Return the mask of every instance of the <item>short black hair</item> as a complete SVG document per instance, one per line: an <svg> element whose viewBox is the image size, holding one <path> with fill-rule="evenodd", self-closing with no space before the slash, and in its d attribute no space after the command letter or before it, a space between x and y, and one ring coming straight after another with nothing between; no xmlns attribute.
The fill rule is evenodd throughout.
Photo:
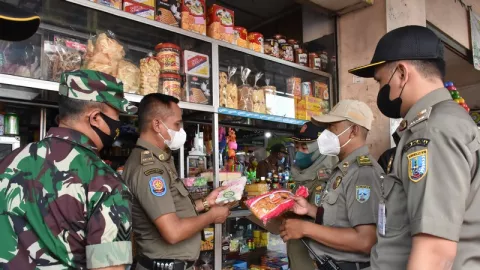
<svg viewBox="0 0 480 270"><path fill-rule="evenodd" d="M77 121L83 112L84 113L88 109L97 108L103 110L105 104L99 102L74 99L64 96L59 96L58 107L59 105L59 121Z"/></svg>
<svg viewBox="0 0 480 270"><path fill-rule="evenodd" d="M145 96L141 101L138 107L138 118L140 134L144 130L153 117L160 115L162 118L166 116L170 110L172 103L177 104L179 103L179 99L169 95L165 95L160 93L153 93Z"/></svg>
<svg viewBox="0 0 480 270"><path fill-rule="evenodd" d="M415 66L416 70L426 79L437 78L441 79L443 82L446 75L446 64L444 60L442 59L434 59L430 60L407 60L408 62L414 66ZM397 61L393 62L391 62L388 64L392 66L396 65Z"/></svg>

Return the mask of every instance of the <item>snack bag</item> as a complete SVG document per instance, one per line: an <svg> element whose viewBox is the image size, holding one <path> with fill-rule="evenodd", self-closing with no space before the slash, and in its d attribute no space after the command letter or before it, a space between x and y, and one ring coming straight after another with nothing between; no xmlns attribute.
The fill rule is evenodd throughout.
<svg viewBox="0 0 480 270"><path fill-rule="evenodd" d="M137 66L130 62L125 60L120 60L118 66L118 72L117 78L121 80L123 83L125 92L137 94L140 88L140 77L141 72L139 68Z"/></svg>
<svg viewBox="0 0 480 270"><path fill-rule="evenodd" d="M264 74L260 72L255 75L255 81L254 88L252 96L253 102L253 112L265 114L266 112L265 93L264 89L257 86L257 82L263 75Z"/></svg>
<svg viewBox="0 0 480 270"><path fill-rule="evenodd" d="M123 46L115 39L115 35L112 31L107 31L89 39L87 47L87 53L85 57L84 68L98 71L117 77L118 67L119 61L123 59L125 55L125 51Z"/></svg>
<svg viewBox="0 0 480 270"><path fill-rule="evenodd" d="M155 57L151 53L145 58L140 60L140 95L146 95L152 93L157 93L159 85L160 65Z"/></svg>
<svg viewBox="0 0 480 270"><path fill-rule="evenodd" d="M256 197L248 200L245 203L252 213L264 223L264 226L271 219L279 216L291 209L294 205L295 201L293 200L294 196L308 197L308 190L305 186L300 186L296 191L295 195L289 191L285 190L276 190Z"/></svg>
<svg viewBox="0 0 480 270"><path fill-rule="evenodd" d="M250 69L241 67L241 79L243 84L242 85L238 90L238 109L240 110L249 111L253 111L253 90L252 86L248 85L247 82L248 76L250 75L251 71Z"/></svg>
<svg viewBox="0 0 480 270"><path fill-rule="evenodd" d="M215 203L218 204L233 202L241 200L245 186L247 181L246 177L241 177L241 178L233 180L228 180L223 182L223 186L227 186L228 188L222 191L221 191L216 199Z"/></svg>
<svg viewBox="0 0 480 270"><path fill-rule="evenodd" d="M237 85L231 80L233 76L236 72L237 71L237 67L228 67L228 82L225 88L226 102L226 107L236 109L238 108L238 94ZM221 91L219 92L222 92L222 88ZM222 93L219 94L222 95Z"/></svg>

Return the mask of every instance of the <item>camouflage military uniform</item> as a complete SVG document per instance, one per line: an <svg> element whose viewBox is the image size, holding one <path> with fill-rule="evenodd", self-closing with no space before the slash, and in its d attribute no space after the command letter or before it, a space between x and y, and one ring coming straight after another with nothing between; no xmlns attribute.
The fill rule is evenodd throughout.
<svg viewBox="0 0 480 270"><path fill-rule="evenodd" d="M128 264L132 262L130 235L131 231L130 193L114 170L107 165L100 159L98 151L92 141L80 132L66 128L52 128L45 139L16 150L0 162L0 238L3 242L0 249L0 269L28 270L33 269L75 269L99 268L117 265ZM110 76L90 71L82 71L62 76L62 88L69 91L59 93L66 95L75 95L75 98L103 102L123 112L132 112L136 109L119 95L124 93L122 83Z"/></svg>

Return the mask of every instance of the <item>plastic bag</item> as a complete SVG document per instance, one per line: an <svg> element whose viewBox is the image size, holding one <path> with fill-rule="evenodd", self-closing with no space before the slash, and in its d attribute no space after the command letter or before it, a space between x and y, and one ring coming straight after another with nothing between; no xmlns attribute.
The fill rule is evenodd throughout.
<svg viewBox="0 0 480 270"><path fill-rule="evenodd" d="M246 177L240 177L242 178L226 181L224 181L223 186L227 186L228 188L220 192L216 199L215 203L218 204L222 204L231 202L240 201L243 195L243 192L247 181Z"/></svg>
<svg viewBox="0 0 480 270"><path fill-rule="evenodd" d="M294 196L308 197L308 190L305 186L300 186L296 191L295 195L289 191L285 190L276 190L253 198L246 201L245 203L254 215L261 220L265 224L271 219L277 217L281 215L292 208L295 205Z"/></svg>
<svg viewBox="0 0 480 270"><path fill-rule="evenodd" d="M121 80L123 83L125 92L137 94L140 88L140 75L141 73L139 68L138 68L132 63L128 61L124 60L120 60L118 66L118 73L117 78Z"/></svg>
<svg viewBox="0 0 480 270"><path fill-rule="evenodd" d="M252 93L253 107L253 112L265 114L266 112L266 108L265 93L264 89L257 86L257 83L263 75L263 74L264 73L260 72L255 75L255 81L254 88Z"/></svg>
<svg viewBox="0 0 480 270"><path fill-rule="evenodd" d="M140 60L140 94L145 95L152 93L157 93L158 91L159 85L160 65L156 59L153 54L149 54L149 56L145 58Z"/></svg>
<svg viewBox="0 0 480 270"><path fill-rule="evenodd" d="M81 68L82 58L82 53L77 50L69 48L60 44L56 44L55 42L46 41L44 44L44 52L46 61L44 62L45 66L45 78L52 81L59 82L62 72L77 70Z"/></svg>
<svg viewBox="0 0 480 270"><path fill-rule="evenodd" d="M226 101L226 107L236 109L238 108L238 93L237 86L232 80L233 75L237 72L237 67L228 67L228 79L227 77L228 82L224 90L226 92L222 93L227 97L225 97ZM224 91L221 88L220 91Z"/></svg>
<svg viewBox="0 0 480 270"><path fill-rule="evenodd" d="M98 71L117 77L118 67L119 62L123 59L125 55L125 51L123 46L116 39L114 33L110 31L105 31L107 32L101 33L97 36L92 37L88 42L87 49L87 53L85 57L85 64L83 68Z"/></svg>
<svg viewBox="0 0 480 270"><path fill-rule="evenodd" d="M238 89L238 109L240 110L249 111L253 111L253 102L252 98L253 90L252 86L248 85L247 82L248 76L250 75L251 71L250 69L241 67L241 79L243 84Z"/></svg>

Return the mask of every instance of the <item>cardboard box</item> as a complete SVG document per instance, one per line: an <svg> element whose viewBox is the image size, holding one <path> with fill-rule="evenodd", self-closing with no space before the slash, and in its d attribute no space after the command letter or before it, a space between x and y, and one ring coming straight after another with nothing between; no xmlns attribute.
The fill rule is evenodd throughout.
<svg viewBox="0 0 480 270"><path fill-rule="evenodd" d="M315 81L312 81L312 85L314 94L315 97L320 98L326 101L329 101L329 89L327 84L322 82L317 81L313 80Z"/></svg>
<svg viewBox="0 0 480 270"><path fill-rule="evenodd" d="M204 54L201 54L196 52L185 50L183 60L184 58L184 68L185 74L205 78L209 78L210 76L210 69L209 56Z"/></svg>
<svg viewBox="0 0 480 270"><path fill-rule="evenodd" d="M213 250L214 246L214 228L205 228L203 232L205 237L205 239L201 244L201 251Z"/></svg>
<svg viewBox="0 0 480 270"><path fill-rule="evenodd" d="M323 101L322 99L309 96L307 96L303 98L305 101L305 108L307 111L320 112L322 111L322 105Z"/></svg>
<svg viewBox="0 0 480 270"><path fill-rule="evenodd" d="M268 93L267 92L265 96L266 98L266 111L270 113L268 114L284 117L291 118L295 118L295 102L293 97L288 97L280 96Z"/></svg>
<svg viewBox="0 0 480 270"><path fill-rule="evenodd" d="M149 6L153 8L155 8L155 0L134 0L135 2L145 5Z"/></svg>
<svg viewBox="0 0 480 270"><path fill-rule="evenodd" d="M295 119L310 121L312 116L317 116L322 115L323 112L322 107L323 101L320 99L312 97L306 96L308 97L299 98L301 97L295 97Z"/></svg>
<svg viewBox="0 0 480 270"><path fill-rule="evenodd" d="M154 18L155 11L153 7L139 3L134 0L124 0L123 9L125 11L129 13L153 20Z"/></svg>
<svg viewBox="0 0 480 270"><path fill-rule="evenodd" d="M206 7L205 0L182 0L181 7L181 28L193 32L204 35L206 35Z"/></svg>
<svg viewBox="0 0 480 270"><path fill-rule="evenodd" d="M181 18L181 13L179 1L175 0L156 0L155 20L169 25L179 27ZM151 1L149 0L134 0L137 1Z"/></svg>
<svg viewBox="0 0 480 270"><path fill-rule="evenodd" d="M107 6L121 10L122 8L122 0L95 0L97 1L92 1L99 4Z"/></svg>
<svg viewBox="0 0 480 270"><path fill-rule="evenodd" d="M234 11L215 4L210 7L208 14L207 23L208 24L207 31L208 36L220 40L230 43L234 44Z"/></svg>

